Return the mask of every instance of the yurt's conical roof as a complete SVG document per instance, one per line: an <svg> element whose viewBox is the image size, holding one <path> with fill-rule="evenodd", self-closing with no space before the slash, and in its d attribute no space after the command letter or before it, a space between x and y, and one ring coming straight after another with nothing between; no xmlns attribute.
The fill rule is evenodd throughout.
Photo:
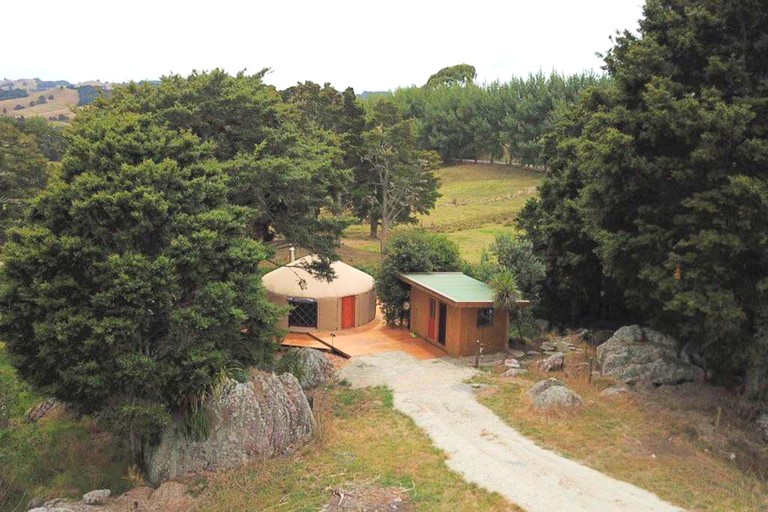
<svg viewBox="0 0 768 512"><path fill-rule="evenodd" d="M312 262L315 256L309 255L290 264L270 272L262 277L262 281L266 289L273 293L287 297L320 299L349 296L368 292L374 288L374 279L369 275L340 261L332 262L331 267L335 273L335 279L329 282L323 278L318 279L303 268L302 266ZM300 286L303 281L304 287Z"/></svg>

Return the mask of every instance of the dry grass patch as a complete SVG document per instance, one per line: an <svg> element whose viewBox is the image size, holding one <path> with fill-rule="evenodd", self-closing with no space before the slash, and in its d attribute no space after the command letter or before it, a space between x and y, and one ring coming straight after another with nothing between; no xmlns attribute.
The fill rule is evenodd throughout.
<svg viewBox="0 0 768 512"><path fill-rule="evenodd" d="M7 111L6 115L16 117L33 117L38 116L46 118L53 117L63 114L69 117L70 119L74 117L74 112L79 100L79 96L77 90L67 88L63 89L56 88L43 91L29 91L29 97L0 100L0 116L4 107ZM46 97L46 103L30 106L30 101L36 101L41 95ZM21 105L25 108L18 110L13 110L17 104ZM55 98L47 99L51 94Z"/></svg>
<svg viewBox="0 0 768 512"><path fill-rule="evenodd" d="M474 510L483 511L519 510L499 496L463 481L459 475L449 470L445 463L445 454L433 446L425 434L408 418L392 409L392 393L385 388L357 390L339 386L315 395L315 406L320 434L315 445L290 458L271 460L234 471L212 476L202 494L199 510L316 511L338 499L338 489L373 489L372 493L378 495L389 488L394 494L402 493L415 510L434 511Z"/></svg>
<svg viewBox="0 0 768 512"><path fill-rule="evenodd" d="M495 369L480 379L493 387L479 394L479 400L517 430L544 446L611 476L649 490L666 500L690 510L725 511L749 511L768 510L768 484L751 467L739 467L738 462L747 459L736 449L731 430L737 426L725 418L719 433L714 432L713 424L715 403L721 403L723 390L708 386L694 385L643 392L638 391L607 397L598 393L613 382L597 379L590 384L585 355L570 354L566 363L566 372L543 374L532 365L524 378L509 379L500 377ZM541 412L534 409L525 393L534 382L553 376L558 377L583 398L585 405L574 411ZM685 407L689 393L710 396L709 405L695 410ZM739 452L736 462L729 460L730 449ZM676 401L670 399L674 394L678 394Z"/></svg>

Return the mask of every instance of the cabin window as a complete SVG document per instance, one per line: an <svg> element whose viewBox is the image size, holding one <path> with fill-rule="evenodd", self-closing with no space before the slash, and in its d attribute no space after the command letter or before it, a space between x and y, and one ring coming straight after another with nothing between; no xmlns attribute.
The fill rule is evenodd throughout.
<svg viewBox="0 0 768 512"><path fill-rule="evenodd" d="M486 308L477 310L477 327L482 328L491 326L493 323L493 315L494 311L493 308Z"/></svg>

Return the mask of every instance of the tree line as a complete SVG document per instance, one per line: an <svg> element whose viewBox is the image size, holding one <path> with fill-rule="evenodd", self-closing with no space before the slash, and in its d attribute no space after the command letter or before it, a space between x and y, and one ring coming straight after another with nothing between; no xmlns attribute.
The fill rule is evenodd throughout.
<svg viewBox="0 0 768 512"><path fill-rule="evenodd" d="M414 86L395 90L391 98L405 117L419 120L421 127L420 140L423 148L437 151L445 163L457 159L485 159L534 166L545 166L541 137L549 130L560 110L576 102L586 88L607 83L611 78L591 73L564 75L554 72L548 75L541 72L523 77L516 77L506 82L495 81L486 85L479 85L474 82L476 75L474 66L463 64L442 69L433 75L423 87ZM387 100L387 96L378 95L370 98L371 102Z"/></svg>

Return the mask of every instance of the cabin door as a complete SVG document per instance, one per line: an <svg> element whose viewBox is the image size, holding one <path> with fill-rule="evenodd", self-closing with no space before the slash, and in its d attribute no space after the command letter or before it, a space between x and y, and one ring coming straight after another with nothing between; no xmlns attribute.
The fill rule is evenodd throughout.
<svg viewBox="0 0 768 512"><path fill-rule="evenodd" d="M437 314L437 301L433 298L429 298L429 307L428 330L428 338L432 340L436 340Z"/></svg>
<svg viewBox="0 0 768 512"><path fill-rule="evenodd" d="M439 306L438 335L437 340L440 345L445 345L446 341L446 330L447 310L447 306L441 302Z"/></svg>
<svg viewBox="0 0 768 512"><path fill-rule="evenodd" d="M342 298L342 311L341 328L344 329L355 327L356 309L356 296L348 296Z"/></svg>

